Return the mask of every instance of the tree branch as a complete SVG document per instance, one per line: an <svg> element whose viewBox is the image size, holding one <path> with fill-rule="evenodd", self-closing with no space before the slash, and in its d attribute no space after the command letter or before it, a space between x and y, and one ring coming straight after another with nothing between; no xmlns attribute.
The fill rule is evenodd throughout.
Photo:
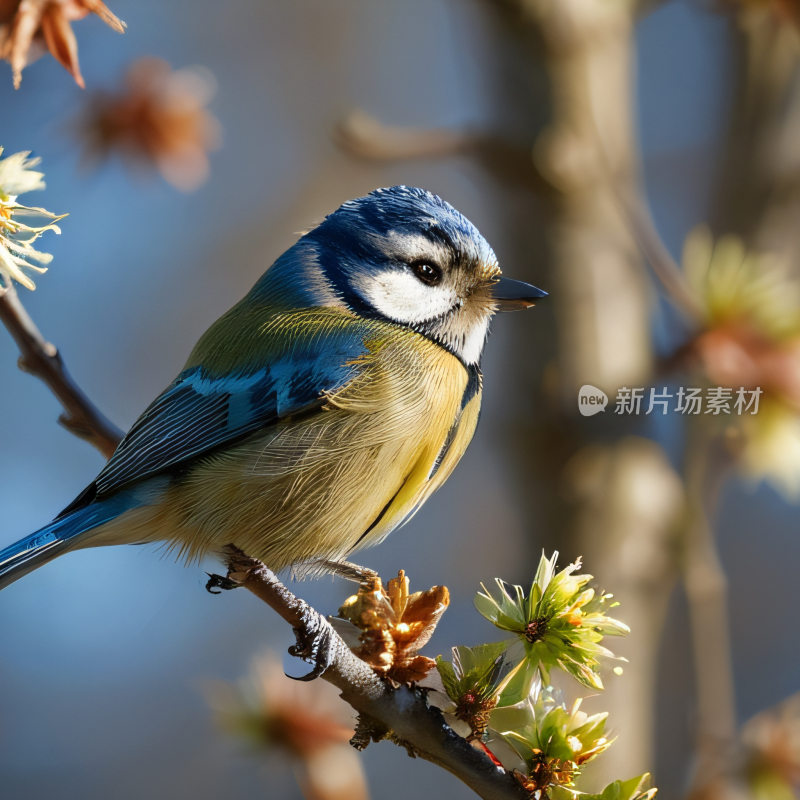
<svg viewBox="0 0 800 800"><path fill-rule="evenodd" d="M456 156L469 156L501 180L528 190L537 195L552 193L554 189L538 170L529 147L492 132L468 129L422 128L386 124L360 109L356 109L339 121L333 132L333 140L343 151L355 157L371 161L386 162L419 159L429 159Z"/></svg>
<svg viewBox="0 0 800 800"><path fill-rule="evenodd" d="M19 368L41 379L52 391L64 408L64 412L59 418L59 422L73 434L89 442L107 458L112 455L123 435L93 404L77 385L69 374L56 347L45 339L23 306L13 286L0 287L0 319L16 342L21 354L18 363Z"/></svg>
<svg viewBox="0 0 800 800"><path fill-rule="evenodd" d="M356 156L371 160L383 161L441 157L471 151L480 138L474 132L445 129L429 129L386 125L358 108L341 119L334 131L334 139L341 148Z"/></svg>
<svg viewBox="0 0 800 800"><path fill-rule="evenodd" d="M645 260L650 266L653 273L675 306L682 311L689 321L696 324L701 323L703 315L699 303L690 290L681 267L672 257L657 230L647 203L643 196L637 197L618 186L617 197L630 229L631 233Z"/></svg>
<svg viewBox="0 0 800 800"><path fill-rule="evenodd" d="M247 589L272 608L293 627L299 644L289 652L310 661L317 653L307 643L323 644L327 665L321 676L340 690L342 698L359 713L360 724L352 744L364 748L370 739L388 738L405 747L411 756L425 759L452 773L485 800L529 799L530 795L517 781L512 774L493 764L486 754L476 749L449 727L438 709L427 704L425 690L406 686L394 687L377 676L370 667L353 653L324 617L293 593L262 563L248 557L234 548L227 548L228 579Z"/></svg>

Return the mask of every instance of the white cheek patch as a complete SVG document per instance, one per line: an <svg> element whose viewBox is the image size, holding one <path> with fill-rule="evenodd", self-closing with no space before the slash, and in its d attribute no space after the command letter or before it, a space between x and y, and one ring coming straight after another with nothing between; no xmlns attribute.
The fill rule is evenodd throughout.
<svg viewBox="0 0 800 800"><path fill-rule="evenodd" d="M425 284L408 271L398 269L386 271L361 278L360 292L366 301L382 315L397 322L409 325L414 325L437 318L452 309L459 302L455 291L450 288L439 286L429 286Z"/></svg>
<svg viewBox="0 0 800 800"><path fill-rule="evenodd" d="M468 364L475 364L479 362L481 357L488 331L490 320L488 315L479 321L473 323L465 334L460 350L459 354L464 362Z"/></svg>

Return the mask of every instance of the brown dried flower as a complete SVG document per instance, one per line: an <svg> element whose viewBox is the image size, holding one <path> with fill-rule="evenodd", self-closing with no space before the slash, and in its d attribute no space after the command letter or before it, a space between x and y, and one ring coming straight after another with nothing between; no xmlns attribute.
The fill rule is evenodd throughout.
<svg viewBox="0 0 800 800"><path fill-rule="evenodd" d="M21 83L23 69L47 50L64 66L82 89L85 85L79 68L77 40L70 24L92 13L96 14L110 27L121 34L125 31L125 23L115 16L101 0L0 0L0 58L8 61L12 68L14 88L18 89Z"/></svg>
<svg viewBox="0 0 800 800"><path fill-rule="evenodd" d="M318 680L312 684L294 682L284 675L278 657L268 654L254 661L250 674L236 684L218 683L209 688L209 699L223 727L247 740L260 750L277 751L290 761L305 797L311 800L367 800L368 792L360 760L348 741L353 734L353 720L351 711L337 695L337 690L330 684Z"/></svg>
<svg viewBox="0 0 800 800"><path fill-rule="evenodd" d="M214 92L214 79L206 72L196 68L187 68L173 71L167 63L157 58L148 57L135 61L126 74L123 87L117 92L96 92L79 122L79 135L84 141L84 158L90 162L103 161L115 150L134 164L157 169L165 179L177 188L188 191L198 187L207 177L209 172L208 152L218 146L220 138L219 122L205 109Z"/></svg>
<svg viewBox="0 0 800 800"><path fill-rule="evenodd" d="M800 693L792 696L776 707L760 713L745 724L742 730L742 738L748 753L746 760L746 780L753 795L757 800L795 798L800 790Z"/></svg>
<svg viewBox="0 0 800 800"><path fill-rule="evenodd" d="M418 654L419 650L428 642L449 603L449 590L443 586L435 586L426 591L409 594L409 580L401 569L396 579L390 580L384 590L379 578L361 585L357 594L350 597L339 610L339 616L356 626L361 632L358 645L353 648L355 653L381 675L401 683L418 681L425 677L436 665L434 660Z"/></svg>
<svg viewBox="0 0 800 800"><path fill-rule="evenodd" d="M212 704L219 709L221 721L226 728L242 734L260 744L278 748L297 758L305 758L322 748L347 742L354 732L352 722L348 725L346 708L336 697L335 691L327 684L317 682L310 686L297 684L284 675L278 659L270 654L254 661L251 674L237 685L219 685L212 693Z"/></svg>

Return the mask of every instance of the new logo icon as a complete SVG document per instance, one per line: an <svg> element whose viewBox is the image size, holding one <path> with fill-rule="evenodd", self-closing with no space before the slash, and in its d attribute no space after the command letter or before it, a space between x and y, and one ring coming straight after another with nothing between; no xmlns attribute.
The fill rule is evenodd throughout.
<svg viewBox="0 0 800 800"><path fill-rule="evenodd" d="M605 410L608 403L608 396L600 389L590 384L585 384L579 388L578 399L578 409L582 416L592 416Z"/></svg>

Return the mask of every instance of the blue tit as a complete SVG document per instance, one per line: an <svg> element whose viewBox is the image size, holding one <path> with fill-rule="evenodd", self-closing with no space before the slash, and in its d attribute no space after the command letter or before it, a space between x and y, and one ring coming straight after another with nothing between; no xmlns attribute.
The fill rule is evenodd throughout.
<svg viewBox="0 0 800 800"><path fill-rule="evenodd" d="M546 294L534 286L502 277L495 254L476 228L449 204L425 190L397 185L345 203L276 260L242 301L217 320L198 341L182 371L140 416L97 477L53 522L0 552L0 588L66 551L95 546L163 541L175 554L190 560L234 546L277 571L290 566L331 565L378 541L411 517L452 472L475 433L482 393L480 359L494 312L527 307Z"/></svg>

